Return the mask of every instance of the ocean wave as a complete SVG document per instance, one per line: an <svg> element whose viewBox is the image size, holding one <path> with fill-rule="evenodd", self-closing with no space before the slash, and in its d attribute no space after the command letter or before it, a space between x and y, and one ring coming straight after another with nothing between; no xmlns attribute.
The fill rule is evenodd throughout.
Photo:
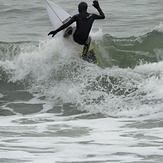
<svg viewBox="0 0 163 163"><path fill-rule="evenodd" d="M109 67L116 66L124 68L128 67L132 68L136 66L140 63L145 62L143 63L157 62L162 60L161 54L159 53L162 53L163 46L162 42L163 38L163 33L160 31L161 25L160 26L156 28L152 31L145 34L137 37L135 36L123 38L119 38L112 36L108 34L104 35L102 39L96 40L94 42L96 49L97 52L101 62L101 67ZM39 46L40 42L29 42L22 41L24 42L0 42L0 58L1 60L7 58L7 59L11 58L12 59L14 55L19 55L20 53L31 52Z"/></svg>
<svg viewBox="0 0 163 163"><path fill-rule="evenodd" d="M15 56L20 54L21 53L27 52L31 52L36 48L38 47L38 42L23 41L19 42L4 42L0 41L0 60L7 60L5 59L13 60Z"/></svg>
<svg viewBox="0 0 163 163"><path fill-rule="evenodd" d="M163 46L161 43L161 39L163 38L163 34L155 30L139 37L118 38L108 35L104 35L102 39L95 40L94 43L101 62L100 66L88 63L79 58L79 50L72 42L68 42L59 37L53 39L40 42L34 42L0 43L0 61L1 81L4 77L6 82L19 83L24 85L27 90L45 97L50 100L52 100L54 105L64 105L69 103L79 110L83 111L87 111L93 114L99 113L106 116L123 117L131 117L152 114L156 112L162 112L162 92L163 71L162 52Z"/></svg>
<svg viewBox="0 0 163 163"><path fill-rule="evenodd" d="M157 62L163 59L159 57L160 55L160 50L163 49L162 41L163 37L163 33L160 32L156 30L153 30L153 31L141 36L137 37L133 36L134 37L122 38L117 38L109 35L105 35L103 40L101 41L99 45L100 49L104 50L105 48L105 55L101 56L102 58L103 56L103 66L107 67L108 66L116 66L124 68L129 67L133 68L142 62L146 63ZM158 51L159 49L159 54L157 53Z"/></svg>

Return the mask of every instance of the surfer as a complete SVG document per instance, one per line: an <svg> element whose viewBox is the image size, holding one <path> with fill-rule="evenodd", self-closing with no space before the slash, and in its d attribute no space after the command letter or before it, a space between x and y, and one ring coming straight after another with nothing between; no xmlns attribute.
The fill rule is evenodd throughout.
<svg viewBox="0 0 163 163"><path fill-rule="evenodd" d="M92 5L96 8L99 13L99 15L93 13L88 13L87 10L88 6L86 2L83 2L79 3L78 8L79 14L77 14L72 17L64 24L57 29L53 31L49 32L48 36L49 35L52 35L53 38L58 32L65 29L66 27L67 29L64 34L64 37L67 37L72 34L73 36L73 40L77 43L81 45L84 45L82 54L82 58L85 60L87 60L87 54L91 40L91 38L89 35L91 28L95 19L104 19L105 17L105 16L101 8L100 7L99 2L96 0L94 0ZM76 26L75 28L69 27L68 29L67 27L73 23L76 22Z"/></svg>

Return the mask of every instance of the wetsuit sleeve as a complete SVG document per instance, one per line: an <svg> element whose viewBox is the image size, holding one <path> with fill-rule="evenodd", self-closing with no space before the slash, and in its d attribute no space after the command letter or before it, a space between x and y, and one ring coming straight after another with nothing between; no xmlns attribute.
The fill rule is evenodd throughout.
<svg viewBox="0 0 163 163"><path fill-rule="evenodd" d="M94 19L105 19L105 15L100 7L97 8L97 9L99 13L99 15L95 14L93 14Z"/></svg>
<svg viewBox="0 0 163 163"><path fill-rule="evenodd" d="M76 21L76 16L73 16L70 20L61 26L56 30L57 33L61 31L62 30L63 30Z"/></svg>

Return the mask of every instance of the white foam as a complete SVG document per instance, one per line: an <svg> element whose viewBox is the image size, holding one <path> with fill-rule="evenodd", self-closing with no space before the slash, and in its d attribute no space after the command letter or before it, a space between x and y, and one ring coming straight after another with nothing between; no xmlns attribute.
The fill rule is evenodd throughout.
<svg viewBox="0 0 163 163"><path fill-rule="evenodd" d="M46 96L46 100L55 102L44 106L45 111L53 107L54 103L59 105L70 103L75 104L79 110L83 110L93 114L100 113L107 116L122 117L134 117L156 113L163 110L161 101L163 94L162 86L163 78L162 72L163 66L163 62L144 64L138 66L134 69L127 68L123 69L116 67L103 69L96 65L88 63L79 58L79 54L78 47L71 42L67 42L60 37L55 37L55 39L40 42L38 47L26 52L24 50L12 60L1 61L0 66L11 75L10 81L14 82L21 81L29 83L31 93L40 93L40 96Z"/></svg>
<svg viewBox="0 0 163 163"><path fill-rule="evenodd" d="M143 161L148 159L151 155L156 155L161 157L163 153L159 145L162 140L162 135L163 133L160 127L153 128L151 127L149 128L144 126L152 119L142 117L138 119L121 119L111 118L74 120L68 121L51 121L52 117L54 119L56 118L51 115L41 114L43 115L34 115L23 117L24 118L30 119L31 118L40 118L45 121L41 123L25 124L14 123L23 118L16 115L14 121L12 120L10 125L6 131L11 133L5 137L1 136L1 143L0 158L9 159L27 160L31 163L44 162L53 162L57 161L64 162L96 161L109 161L130 162ZM1 124L0 128L1 132L5 131ZM135 125L142 126L141 130ZM11 117L6 117L6 119L11 120ZM5 121L1 120L4 126ZM7 151L2 150L6 149Z"/></svg>
<svg viewBox="0 0 163 163"><path fill-rule="evenodd" d="M156 26L154 30L158 31L159 32L163 33L163 24L161 23L157 26Z"/></svg>

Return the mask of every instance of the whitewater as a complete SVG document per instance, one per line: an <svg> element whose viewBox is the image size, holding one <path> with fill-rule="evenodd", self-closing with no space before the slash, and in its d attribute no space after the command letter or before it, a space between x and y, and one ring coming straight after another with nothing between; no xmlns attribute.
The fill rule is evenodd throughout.
<svg viewBox="0 0 163 163"><path fill-rule="evenodd" d="M139 0L132 2L128 0L124 1L101 0L100 3L106 15L106 19L101 21L96 21L91 32L91 36L101 64L97 65L86 62L79 57L79 49L74 43L64 39L61 33L56 36L53 39L47 36L48 32L52 30L52 26L49 21L44 1L39 0L19 1L6 0L0 3L0 16L1 20L0 31L1 36L0 39L0 162L5 163L42 163L46 162L51 163L85 162L96 163L106 162L137 163L161 163L163 160L163 85L163 46L162 42L163 38L162 12L163 4L161 0L156 1L152 0ZM57 0L56 3L73 15L77 12L77 6L80 1L68 0L69 1ZM90 12L97 12L91 6L91 2L87 0Z"/></svg>

